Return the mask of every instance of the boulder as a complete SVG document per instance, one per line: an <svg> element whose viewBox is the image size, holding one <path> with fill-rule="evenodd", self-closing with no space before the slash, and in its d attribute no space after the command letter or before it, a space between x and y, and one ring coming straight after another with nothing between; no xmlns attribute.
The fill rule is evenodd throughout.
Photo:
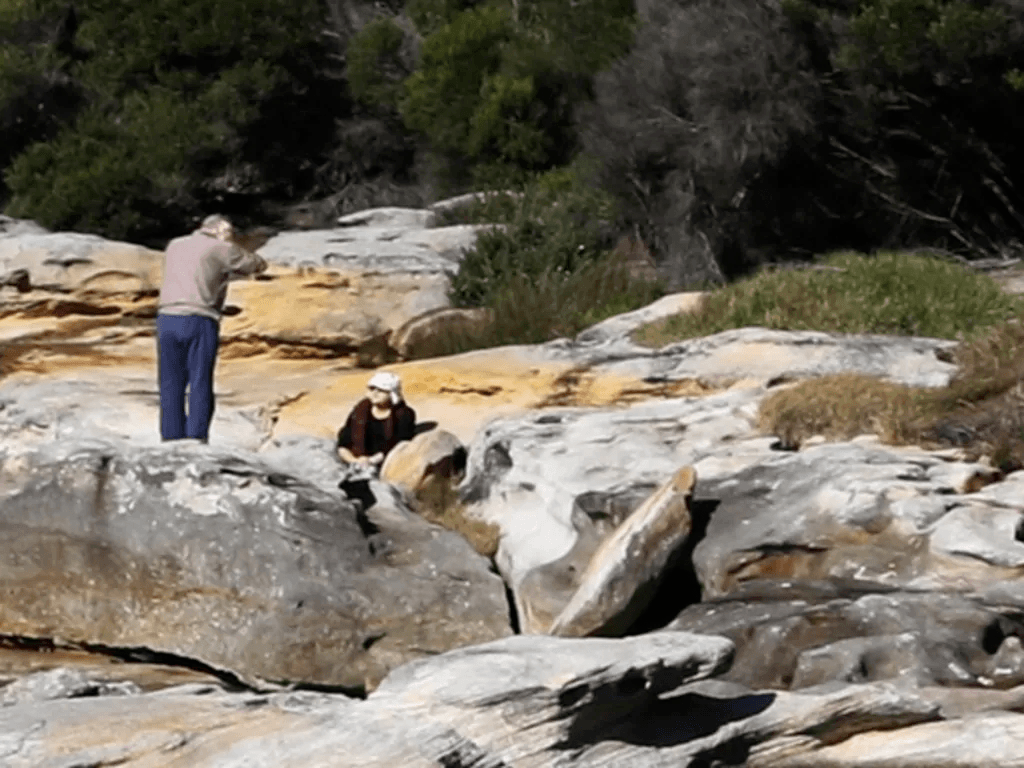
<svg viewBox="0 0 1024 768"><path fill-rule="evenodd" d="M404 229L418 229L434 227L436 216L433 211L425 209L394 207L381 207L356 212L341 216L336 220L339 227L396 227Z"/></svg>
<svg viewBox="0 0 1024 768"><path fill-rule="evenodd" d="M731 638L737 647L735 662L724 678L752 687L792 689L828 684L891 680L914 686L991 687L997 684L1002 688L1024 683L1024 671L1015 663L1020 657L1019 637L1024 635L1019 609L998 609L960 595L938 593L866 592L870 585L801 581L796 579L771 594L770 583L752 582L728 600L714 600L688 606L668 627L672 629L722 635Z"/></svg>
<svg viewBox="0 0 1024 768"><path fill-rule="evenodd" d="M139 694L143 690L138 686L130 682L115 683L96 677L92 677L77 669L60 667L53 669L35 673L14 681L0 688L0 707L8 707L33 702L61 699L114 695L120 696Z"/></svg>
<svg viewBox="0 0 1024 768"><path fill-rule="evenodd" d="M696 475L691 467L684 467L650 497L598 546L579 579L580 585L547 631L554 635L567 636L601 635L616 636L625 633L648 605L672 560L692 530L688 503L696 481Z"/></svg>
<svg viewBox="0 0 1024 768"><path fill-rule="evenodd" d="M726 596L744 582L756 579L847 579L891 588L936 589L969 592L1003 580L1024 567L1024 545L1015 537L1024 509L1024 500L1012 507L992 504L975 492L997 481L999 475L985 464L953 460L918 449L881 446L874 437L846 443L816 445L796 453L780 452L728 477L710 478L701 486L703 495L718 502L703 540L695 548L694 563L706 597Z"/></svg>
<svg viewBox="0 0 1024 768"><path fill-rule="evenodd" d="M170 759L196 768L365 766L419 768L442 765L539 766L552 764L568 748L604 741L606 729L630 722L666 692L717 673L728 665L731 644L724 639L665 632L661 636L620 641L514 637L440 656L423 665L408 665L390 676L364 703L329 694L305 692L254 695L194 686L123 698L123 707L112 697L97 698L75 708L66 701L50 701L0 709L0 753L7 768L52 768L74 764L167 765ZM647 749L648 760L657 759L657 750Z"/></svg>
<svg viewBox="0 0 1024 768"><path fill-rule="evenodd" d="M389 453L381 467L380 478L411 494L422 488L425 482L432 478L456 481L461 478L466 462L466 450L459 439L445 430L434 428L417 435L411 440L400 443Z"/></svg>
<svg viewBox="0 0 1024 768"><path fill-rule="evenodd" d="M551 359L569 358L605 375L631 375L658 382L697 381L720 389L738 384L765 385L842 373L859 373L913 386L935 387L947 384L955 370L950 358L957 342L938 339L876 335L860 335L802 331L781 331L754 327L729 330L707 336L675 342L654 350L633 342L629 332L652 316L662 314L667 308L656 303L649 309L611 319L582 332L573 340L557 340L541 347ZM691 294L683 294L676 300L688 307ZM671 296L660 301L672 302Z"/></svg>
<svg viewBox="0 0 1024 768"><path fill-rule="evenodd" d="M456 271L464 251L472 246L481 227L475 226L416 228L413 220L399 219L388 225L374 226L359 224L333 229L283 232L268 240L258 251L272 266L267 275L234 284L228 297L234 312L222 323L222 337L227 345L282 345L323 351L325 356L339 356L377 342L385 350L388 337L412 319L430 311L448 307L450 276ZM370 211L368 220L376 220Z"/></svg>
<svg viewBox="0 0 1024 768"><path fill-rule="evenodd" d="M40 232L30 227L12 227L7 233L0 235L0 275L8 275L18 270L27 270L30 286L62 292L74 292L98 295L151 293L159 289L162 275L162 253L134 244L107 240L99 236L66 232L58 233Z"/></svg>
<svg viewBox="0 0 1024 768"><path fill-rule="evenodd" d="M504 191L495 191L473 192L463 194L437 201L427 206L428 210L437 215L448 216L455 216L477 204L487 202L499 198L518 199L522 197L522 193L509 190Z"/></svg>
<svg viewBox="0 0 1024 768"><path fill-rule="evenodd" d="M193 686L136 696L35 702L0 710L0 752L9 768L53 768L70 765L188 765L197 768L327 768L334 766L428 768L459 766L538 768L573 765L585 768L726 765L773 766L878 765L864 758L883 754L890 765L973 767L982 764L1017 765L1021 760L1020 715L1004 712L970 714L946 721L939 720L940 705L919 691L878 683L792 692L757 691L707 678L728 666L730 644L721 638L667 632L623 640L517 637L445 654L397 669L365 702L308 690L254 695ZM987 738L983 745L954 736L956 729ZM932 734L943 753L924 743L924 734ZM909 745L905 750L892 750L890 743Z"/></svg>
<svg viewBox="0 0 1024 768"><path fill-rule="evenodd" d="M27 234L45 234L49 231L35 222L30 220L15 219L9 216L0 214L0 237Z"/></svg>
<svg viewBox="0 0 1024 768"><path fill-rule="evenodd" d="M484 330L492 320L493 314L488 308L463 308L441 307L424 313L409 320L391 334L388 340L388 344L400 358L408 359L428 353L447 337L471 336Z"/></svg>
<svg viewBox="0 0 1024 768"><path fill-rule="evenodd" d="M6 597L0 609L0 634L56 638L86 646L138 647L189 658L247 680L296 681L361 690L373 687L390 669L419 656L510 634L503 583L461 537L429 524L407 509L392 507L387 518L367 519L338 491L328 492L260 461L254 454L185 443L148 447L91 439L6 443L0 477L0 534L6 543L0 559L0 583Z"/></svg>
<svg viewBox="0 0 1024 768"><path fill-rule="evenodd" d="M760 392L752 388L698 398L677 398L649 401L618 409L578 408L550 408L519 417L496 419L481 429L470 445L466 477L459 490L471 514L501 527L502 537L496 563L516 597L520 617L535 612L538 626L545 626L559 614L579 585L572 573L582 574L600 541L682 466L694 466L703 478L702 461L709 477L730 473L773 455L771 439L756 434L752 425ZM613 506L618 519L610 520L603 507ZM528 577L535 569L550 565L539 577ZM579 549L572 550L586 530Z"/></svg>

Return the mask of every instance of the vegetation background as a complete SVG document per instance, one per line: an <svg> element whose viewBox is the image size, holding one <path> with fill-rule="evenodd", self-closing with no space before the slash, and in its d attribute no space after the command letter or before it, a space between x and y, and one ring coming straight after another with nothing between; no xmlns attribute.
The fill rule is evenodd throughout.
<svg viewBox="0 0 1024 768"><path fill-rule="evenodd" d="M249 225L283 226L297 204L318 212L305 223L327 225L340 213L375 205L416 205L467 190L516 190L523 195L494 198L468 215L507 224L471 252L452 289L455 304L491 306L502 317L517 307L546 304L548 320L491 339L539 341L648 300L660 290L724 285L765 265L810 260L836 250L922 249L968 259L1019 254L1024 246L1024 3L1016 0L489 0L84 0L0 0L0 208L52 228L89 232L160 246L214 209ZM635 280L637 261L656 265L656 285Z"/></svg>

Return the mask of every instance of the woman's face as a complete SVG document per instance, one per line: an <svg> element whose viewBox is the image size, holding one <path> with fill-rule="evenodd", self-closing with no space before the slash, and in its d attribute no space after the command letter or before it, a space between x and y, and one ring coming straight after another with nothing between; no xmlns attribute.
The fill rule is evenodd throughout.
<svg viewBox="0 0 1024 768"><path fill-rule="evenodd" d="M377 407L390 407L391 405L390 393L386 390L380 389L373 387L368 387L368 397L372 404Z"/></svg>

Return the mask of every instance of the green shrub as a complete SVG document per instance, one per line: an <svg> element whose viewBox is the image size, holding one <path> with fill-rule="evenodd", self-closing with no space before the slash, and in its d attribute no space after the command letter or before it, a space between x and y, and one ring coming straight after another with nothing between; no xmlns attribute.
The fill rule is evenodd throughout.
<svg viewBox="0 0 1024 768"><path fill-rule="evenodd" d="M452 282L451 299L455 306L490 306L494 296L505 288L509 280L521 277L527 279L572 274L584 265L600 258L609 249L615 225L615 211L606 195L586 182L586 175L581 170L565 169L537 177L519 196L495 194L471 209L463 218L499 224L493 231L481 233L474 248L466 253Z"/></svg>
<svg viewBox="0 0 1024 768"><path fill-rule="evenodd" d="M391 19L384 17L370 22L350 41L347 53L347 73L349 85L354 96L367 103L385 106L396 107L402 93L402 82L408 75L401 60L400 53L405 37L401 28Z"/></svg>
<svg viewBox="0 0 1024 768"><path fill-rule="evenodd" d="M706 295L695 312L678 315L645 327L636 333L639 342L654 346L734 328L756 326L776 329L911 335L954 339L967 337L1012 317L1022 305L1021 300L1003 292L993 279L950 261L920 254L886 252L871 256L848 253L833 255L812 268L765 271Z"/></svg>
<svg viewBox="0 0 1024 768"><path fill-rule="evenodd" d="M603 319L641 307L660 297L664 291L660 284L632 276L627 267L612 254L606 254L600 258L582 265L572 272L549 270L534 275L516 274L507 276L489 293L487 306L491 309L493 320L483 331L453 333L434 339L414 350L412 356L421 358L448 355L475 349L517 344L541 343L562 337L571 337Z"/></svg>

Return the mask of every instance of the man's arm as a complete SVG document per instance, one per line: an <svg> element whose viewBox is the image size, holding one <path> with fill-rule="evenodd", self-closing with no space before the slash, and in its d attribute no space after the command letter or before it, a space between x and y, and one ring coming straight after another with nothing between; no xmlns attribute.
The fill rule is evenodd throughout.
<svg viewBox="0 0 1024 768"><path fill-rule="evenodd" d="M252 252L247 250L236 244L230 243L225 258L225 265L230 277L240 277L262 273L267 269L267 263L263 258Z"/></svg>

